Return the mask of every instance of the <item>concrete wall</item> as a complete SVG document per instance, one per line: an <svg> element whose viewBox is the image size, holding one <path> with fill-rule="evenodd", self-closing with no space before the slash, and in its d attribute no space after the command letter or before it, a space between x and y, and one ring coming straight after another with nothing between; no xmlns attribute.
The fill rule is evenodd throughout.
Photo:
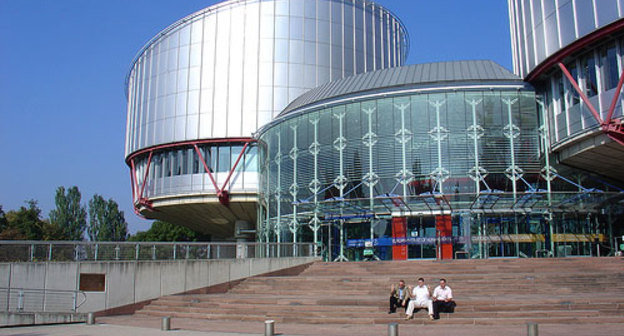
<svg viewBox="0 0 624 336"><path fill-rule="evenodd" d="M302 258L254 259L202 260L157 261L117 261L95 262L53 262L31 263L0 263L0 287L39 289L74 290L79 289L80 273L89 273L106 274L105 290L101 292L86 292L86 302L78 308L78 312L95 312L133 304L167 295L185 292L238 280L252 276L306 264L319 258ZM52 299L42 297L31 300L26 300L25 311L40 311L40 307L46 306L49 312L52 307ZM0 311L7 311L7 299L0 301ZM10 305L13 311L16 303L12 297ZM56 307L60 303L55 301Z"/></svg>

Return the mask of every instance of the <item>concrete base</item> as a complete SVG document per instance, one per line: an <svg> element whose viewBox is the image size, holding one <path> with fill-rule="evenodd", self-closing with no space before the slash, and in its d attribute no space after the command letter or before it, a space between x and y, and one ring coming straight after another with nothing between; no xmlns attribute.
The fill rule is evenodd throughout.
<svg viewBox="0 0 624 336"><path fill-rule="evenodd" d="M87 314L77 313L26 313L0 312L0 327L20 326L29 325L56 324L63 324L70 323L85 322L87 318Z"/></svg>

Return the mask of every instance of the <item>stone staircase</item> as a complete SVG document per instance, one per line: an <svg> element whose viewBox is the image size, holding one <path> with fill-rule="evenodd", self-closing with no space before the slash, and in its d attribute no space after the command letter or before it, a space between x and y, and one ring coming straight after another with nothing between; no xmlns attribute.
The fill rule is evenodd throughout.
<svg viewBox="0 0 624 336"><path fill-rule="evenodd" d="M235 321L261 321L272 319L279 323L304 324L383 324L394 322L400 323L490 325L523 324L528 322L585 324L624 323L624 258L566 258L562 259L509 259L430 261L407 261L328 263L316 262L296 276L260 276L246 279L225 293L176 295L159 298L135 313L138 317L169 317ZM424 309L416 314L414 320L404 321L404 313L387 314L388 293L390 285L403 278L409 285L415 284L417 277L423 277L433 289L440 277L445 277L453 291L458 305L454 314L442 314L441 320L430 322Z"/></svg>

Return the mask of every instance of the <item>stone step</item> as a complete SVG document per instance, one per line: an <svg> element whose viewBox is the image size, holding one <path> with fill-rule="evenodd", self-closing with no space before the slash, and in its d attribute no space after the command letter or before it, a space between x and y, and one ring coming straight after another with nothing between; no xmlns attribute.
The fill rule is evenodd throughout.
<svg viewBox="0 0 624 336"><path fill-rule="evenodd" d="M213 309L236 310L253 310L260 309L283 310L285 311L302 309L310 311L345 311L368 312L384 312L388 309L387 304L378 303L374 305L335 305L303 304L294 304L268 305L261 303L244 303L222 302L217 301L213 302L206 301L194 303L176 302L165 302L155 301L146 308L155 307L158 309L196 308ZM611 303L581 303L575 304L571 303L559 304L543 304L539 303L535 304L517 303L481 304L467 303L461 302L459 306L462 311L477 311L481 312L506 311L545 310L605 310L624 311L624 304L609 302Z"/></svg>
<svg viewBox="0 0 624 336"><path fill-rule="evenodd" d="M150 305L141 311L145 313L158 312L182 312L209 314L254 315L266 315L293 316L304 315L308 317L339 317L362 318L377 318L386 314L384 310L376 309L370 310L354 309L357 307L344 307L341 309L330 310L326 309L319 309L319 306L268 307L260 305L249 305L245 307L234 307L224 306L202 307L193 306L189 307L174 307ZM578 317L623 315L624 309L616 309L608 307L603 307L607 309L552 309L548 305L531 309L514 309L511 306L509 310L477 310L457 309L453 316L456 317L468 317L479 318L486 317L497 318L520 317ZM402 315L404 311L399 311L398 315ZM426 310L421 310L426 316Z"/></svg>
<svg viewBox="0 0 624 336"><path fill-rule="evenodd" d="M157 299L137 312L137 316L171 316L184 318L231 321L261 321L273 319L280 323L311 324L383 324L393 322L423 324L437 323L470 325L479 324L523 324L527 322L593 324L608 323L624 323L624 258L567 258L563 259L501 259L479 260L365 262L353 263L314 263L297 276L263 276L246 279L225 293L215 294L172 295ZM413 320L405 321L403 312L387 314L389 285L403 278L410 284L419 276L427 278L429 286L434 287L439 276L447 278L458 303L455 314L444 314L440 321L429 322L425 310L420 310Z"/></svg>

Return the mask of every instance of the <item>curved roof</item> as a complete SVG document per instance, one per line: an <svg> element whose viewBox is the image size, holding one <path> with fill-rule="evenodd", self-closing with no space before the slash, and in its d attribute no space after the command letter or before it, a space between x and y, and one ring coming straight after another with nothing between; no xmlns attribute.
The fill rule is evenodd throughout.
<svg viewBox="0 0 624 336"><path fill-rule="evenodd" d="M478 83L513 82L524 83L522 79L500 65L490 60L471 60L467 61L458 61L420 64L384 69L357 75L324 84L305 93L294 100L279 115L285 115L301 107L314 103L319 103L331 99L369 91L384 91L385 89L401 87L412 88L427 86L442 86L459 83Z"/></svg>

